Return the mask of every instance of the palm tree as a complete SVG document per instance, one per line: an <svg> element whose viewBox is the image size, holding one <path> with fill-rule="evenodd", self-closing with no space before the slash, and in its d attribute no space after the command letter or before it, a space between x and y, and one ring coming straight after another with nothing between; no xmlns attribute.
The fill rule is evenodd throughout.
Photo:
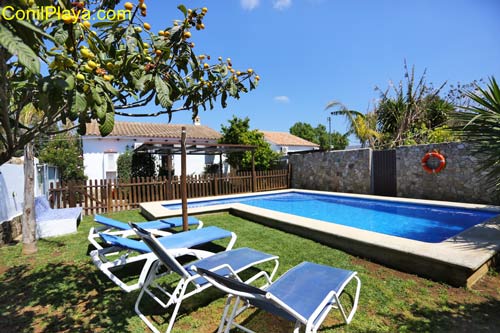
<svg viewBox="0 0 500 333"><path fill-rule="evenodd" d="M494 77L490 77L486 90L475 84L476 91L470 91L465 94L472 101L471 105L463 107L458 111L454 113L454 120L459 122L454 128L463 139L472 142L473 152L482 156L483 168L488 171L486 179L490 181L489 184L498 191L500 191L500 89Z"/></svg>
<svg viewBox="0 0 500 333"><path fill-rule="evenodd" d="M331 101L326 105L325 110L337 107L339 110L329 112L333 115L339 115L346 116L350 124L349 125L350 129L347 134L353 134L359 139L362 148L366 147L367 142L373 150L376 140L380 138L381 134L376 129L376 116L373 112L366 115L354 110L350 110L340 102L336 101Z"/></svg>

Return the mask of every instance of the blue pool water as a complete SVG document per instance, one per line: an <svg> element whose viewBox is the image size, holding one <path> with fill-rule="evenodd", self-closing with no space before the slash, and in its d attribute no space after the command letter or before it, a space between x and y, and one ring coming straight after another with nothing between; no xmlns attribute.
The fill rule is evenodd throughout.
<svg viewBox="0 0 500 333"><path fill-rule="evenodd" d="M189 208L231 203L240 203L281 212L324 221L376 232L420 241L436 243L447 239L471 227L497 215L499 213L482 210L386 201L304 193L292 192L283 194L259 195L247 197L218 200L210 200L188 203ZM163 205L169 209L181 209L181 204Z"/></svg>

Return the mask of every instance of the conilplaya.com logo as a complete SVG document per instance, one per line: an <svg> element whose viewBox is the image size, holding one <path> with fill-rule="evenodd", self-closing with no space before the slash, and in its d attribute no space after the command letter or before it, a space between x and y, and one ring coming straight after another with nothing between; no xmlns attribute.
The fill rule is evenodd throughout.
<svg viewBox="0 0 500 333"><path fill-rule="evenodd" d="M34 0L29 1L30 8L23 9L9 4L5 1L0 0L0 20L4 20L8 21L12 20L29 21L42 21L50 19L55 19L63 21L68 24L73 24L80 21L109 21L129 19L132 15L131 11L126 9L118 10L105 10L101 9L93 12L86 8L83 2L73 2L73 7L69 9L65 9L59 6L39 6L35 5Z"/></svg>

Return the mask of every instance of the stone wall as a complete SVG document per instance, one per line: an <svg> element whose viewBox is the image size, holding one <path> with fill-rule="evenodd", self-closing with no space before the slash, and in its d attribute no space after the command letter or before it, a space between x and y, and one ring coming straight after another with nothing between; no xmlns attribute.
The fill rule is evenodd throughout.
<svg viewBox="0 0 500 333"><path fill-rule="evenodd" d="M485 184L484 177L488 172L481 169L481 159L471 153L470 144L458 142L436 144L405 146L397 147L396 152L396 166L397 196L409 198L439 200L500 205L500 198ZM351 150L326 152L313 152L301 154L292 154L288 157L292 167L292 187L295 188L363 194L372 194L372 149ZM423 170L421 163L423 155L434 150L438 151L446 157L446 166L439 174L430 174ZM429 160L429 164L436 161Z"/></svg>
<svg viewBox="0 0 500 333"><path fill-rule="evenodd" d="M482 179L488 172L480 169L480 160L471 153L470 145L466 143L450 143L408 146L404 146L396 148L397 170L397 196L402 197L477 203L493 204L500 205L498 200L493 191L489 190ZM422 169L421 160L424 155L434 149L440 152L446 159L446 166L439 174L430 174Z"/></svg>
<svg viewBox="0 0 500 333"><path fill-rule="evenodd" d="M371 193L371 149L359 149L357 150L350 150L326 152L313 152L301 154L290 154L289 161L292 167L292 187L304 189L367 194Z"/></svg>
<svg viewBox="0 0 500 333"><path fill-rule="evenodd" d="M0 247L10 243L22 233L22 215L18 215L20 216L15 217L10 221L6 221L0 222Z"/></svg>

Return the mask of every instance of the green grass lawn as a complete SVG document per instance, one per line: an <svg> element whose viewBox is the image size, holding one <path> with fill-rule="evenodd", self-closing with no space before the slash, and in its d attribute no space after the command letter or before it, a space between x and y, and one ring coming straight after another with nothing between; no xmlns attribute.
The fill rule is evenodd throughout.
<svg viewBox="0 0 500 333"><path fill-rule="evenodd" d="M322 332L497 332L500 325L500 276L493 270L470 290L455 288L394 270L353 256L324 245L251 222L228 214L213 214L200 217L206 225L215 225L235 232L239 236L235 247L250 247L280 256L279 275L304 260L357 271L362 281L362 288L358 311L350 325L344 325L337 311L332 311L321 328ZM85 217L79 227L77 234L39 241L37 255L25 256L21 255L21 244L0 248L0 332L144 332L148 329L135 314L133 306L139 291L124 293L95 268L87 254L91 248L86 238L93 221L91 217ZM214 332L218 324L224 303L223 295L213 288L187 301L184 305L174 327L174 332ZM248 311L242 319L248 327L261 332L291 332L293 325L258 311ZM144 221L143 217L136 210L109 215L124 221ZM161 323L165 318L157 308L153 308L155 319Z"/></svg>

